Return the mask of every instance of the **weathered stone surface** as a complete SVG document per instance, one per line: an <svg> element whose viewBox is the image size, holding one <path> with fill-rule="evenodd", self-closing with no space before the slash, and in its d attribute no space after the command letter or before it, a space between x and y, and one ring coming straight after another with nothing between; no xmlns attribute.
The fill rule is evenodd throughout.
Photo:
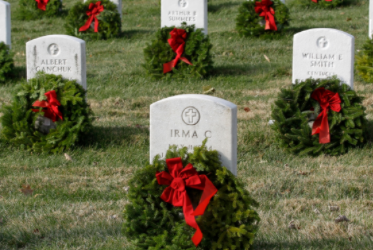
<svg viewBox="0 0 373 250"><path fill-rule="evenodd" d="M154 103L150 107L150 161L158 154L164 157L166 152L170 145L176 145L179 147L187 147L189 151L192 151L194 146L199 146L206 137L208 138L207 147L218 151L223 165L229 169L233 174L237 175L237 106L230 102L219 98L203 95L187 94L189 95L179 95L164 99Z"/></svg>
<svg viewBox="0 0 373 250"><path fill-rule="evenodd" d="M10 4L7 2L0 0L0 42L3 42L8 45L11 46L11 13Z"/></svg>

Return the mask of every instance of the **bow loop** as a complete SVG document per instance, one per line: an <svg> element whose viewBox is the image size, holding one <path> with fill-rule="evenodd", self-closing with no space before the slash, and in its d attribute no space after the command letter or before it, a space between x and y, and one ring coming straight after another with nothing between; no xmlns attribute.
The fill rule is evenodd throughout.
<svg viewBox="0 0 373 250"><path fill-rule="evenodd" d="M265 30L272 30L277 31L277 25L276 25L274 16L275 12L273 8L271 7L273 4L274 3L270 0L263 0L260 2L256 2L255 5L255 12L259 14L259 16L264 17L266 22L265 26Z"/></svg>
<svg viewBox="0 0 373 250"><path fill-rule="evenodd" d="M85 31L90 28L89 27L94 20L94 32L98 32L99 22L97 16L98 15L103 11L104 11L104 6L101 5L101 1L99 1L94 4L95 3L90 3L89 7L87 8L89 9L86 13L89 17L85 24L79 29L80 32Z"/></svg>
<svg viewBox="0 0 373 250"><path fill-rule="evenodd" d="M330 143L330 135L328 119L328 110L330 109L336 112L341 112L341 100L338 93L335 93L329 90L327 90L323 87L314 90L310 97L317 101L318 101L322 110L316 119L313 124L312 131L312 135L319 134L319 143L323 144Z"/></svg>
<svg viewBox="0 0 373 250"><path fill-rule="evenodd" d="M174 68L179 60L181 60L190 65L192 65L192 63L186 58L181 56L184 52L185 42L186 37L187 39L187 34L185 30L183 29L179 29L175 28L170 32L171 38L167 40L169 44L172 49L176 54L176 55L175 59L163 65L163 72L164 74L173 70L171 69Z"/></svg>
<svg viewBox="0 0 373 250"><path fill-rule="evenodd" d="M62 106L61 105L57 98L57 94L56 94L55 90L50 90L52 91L49 91L44 94L47 98L47 101L35 101L32 106L44 108L46 108L42 111L44 112L44 116L50 119L55 123L58 119L63 120L63 117L61 112L59 111L58 106ZM32 109L33 112L39 112L39 109Z"/></svg>
<svg viewBox="0 0 373 250"><path fill-rule="evenodd" d="M183 207L183 211L186 223L197 230L192 238L193 243L198 246L203 237L203 235L194 217L198 215L202 215L207 207L211 198L216 194L217 190L213 183L204 175L198 175L198 173L190 163L183 170L182 161L180 157L165 160L170 174L163 171L155 173L159 185L168 185L161 195L161 199L168 203L170 203L174 206L179 207ZM202 196L200 202L195 211L186 191L186 187L203 190Z"/></svg>

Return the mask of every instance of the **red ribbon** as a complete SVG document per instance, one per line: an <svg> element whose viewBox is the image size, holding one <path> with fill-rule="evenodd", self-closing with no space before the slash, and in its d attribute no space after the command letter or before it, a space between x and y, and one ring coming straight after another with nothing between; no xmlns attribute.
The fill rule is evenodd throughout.
<svg viewBox="0 0 373 250"><path fill-rule="evenodd" d="M318 3L318 0L312 0L313 2ZM332 2L332 0L326 0L324 1L331 2Z"/></svg>
<svg viewBox="0 0 373 250"><path fill-rule="evenodd" d="M103 10L104 12L104 6L101 5L101 1L99 1L94 4L92 2L89 6L89 10L91 10L86 12L86 13L89 17L89 18L85 24L79 29L80 32L85 31L90 28L90 26L94 19L95 23L94 24L94 32L98 32L99 20L98 22L97 15L99 15Z"/></svg>
<svg viewBox="0 0 373 250"><path fill-rule="evenodd" d="M46 11L46 7L49 1L50 0L35 0L38 4L38 8L41 10Z"/></svg>
<svg viewBox="0 0 373 250"><path fill-rule="evenodd" d="M186 223L190 226L197 230L191 239L196 247L201 242L203 235L196 221L194 216L204 215L203 214L211 199L218 191L212 182L208 178L206 175L198 175L198 173L191 163L184 168L183 169L181 157L178 158L166 159L166 165L167 163L169 173L164 171L160 172L157 172L156 177L159 185L168 185L161 195L161 199L177 207L183 207L183 211ZM203 190L203 192L199 204L193 212L193 207L185 189L186 187Z"/></svg>
<svg viewBox="0 0 373 250"><path fill-rule="evenodd" d="M265 30L272 30L277 31L277 27L276 25L274 16L275 12L273 8L269 6L273 5L273 2L270 0L263 0L260 2L256 2L255 5L255 12L259 14L259 16L260 16L264 17L266 22L265 26Z"/></svg>
<svg viewBox="0 0 373 250"><path fill-rule="evenodd" d="M170 61L170 62L163 64L163 72L164 74L171 71L176 65L179 60L179 59L190 65L192 65L192 64L187 58L183 57L182 58L183 51L184 53L185 40L187 36L186 30L174 28L170 33L171 37L168 41L172 49L176 54L176 55L175 59Z"/></svg>
<svg viewBox="0 0 373 250"><path fill-rule="evenodd" d="M44 116L50 119L54 122L56 122L60 117L60 120L63 120L62 114L57 107L61 105L57 98L57 96L55 90L51 90L51 91L45 93L46 98L47 96L47 101L35 101L32 106L46 108L41 111L44 112ZM38 109L32 109L33 112L40 112L40 110Z"/></svg>
<svg viewBox="0 0 373 250"><path fill-rule="evenodd" d="M318 116L313 124L312 131L312 135L319 134L319 143L323 144L330 143L330 135L328 119L328 110L330 109L336 112L340 112L341 108L341 100L338 93L335 93L329 90L325 90L322 86L321 88L315 89L311 96L314 99L319 102L320 106L322 110Z"/></svg>

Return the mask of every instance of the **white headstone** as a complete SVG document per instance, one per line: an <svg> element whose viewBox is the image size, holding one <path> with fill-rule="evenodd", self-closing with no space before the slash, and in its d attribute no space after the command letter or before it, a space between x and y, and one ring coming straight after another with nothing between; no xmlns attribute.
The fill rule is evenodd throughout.
<svg viewBox="0 0 373 250"><path fill-rule="evenodd" d="M7 2L0 0L0 42L3 42L8 45L11 46L11 19L10 4Z"/></svg>
<svg viewBox="0 0 373 250"><path fill-rule="evenodd" d="M204 29L204 33L207 34L207 0L161 0L161 27L166 27L174 26L178 27L181 26L181 23L185 22L189 25L194 24L196 28L200 28Z"/></svg>
<svg viewBox="0 0 373 250"><path fill-rule="evenodd" d="M195 146L200 146L205 138L208 138L207 147L210 149L217 150L223 166L227 167L233 174L237 175L237 106L231 102L215 97L204 95L189 94L185 95L180 95L167 98L154 103L150 107L150 162L158 153L163 158L170 145L177 145L178 148L187 147L190 153Z"/></svg>
<svg viewBox="0 0 373 250"><path fill-rule="evenodd" d="M343 82L349 85L353 88L354 78L354 46L355 40L353 36L340 30L324 28L319 28L317 29L312 29L301 32L294 35L293 52L293 61L292 82L295 83L297 79L301 81L310 78L319 78L323 79L335 75Z"/></svg>
<svg viewBox="0 0 373 250"><path fill-rule="evenodd" d="M120 16L122 20L122 0L109 0L112 2L116 5L117 5L117 9L120 15ZM85 3L87 0L84 0Z"/></svg>
<svg viewBox="0 0 373 250"><path fill-rule="evenodd" d="M373 0L369 0L369 38L373 39L372 38L373 32Z"/></svg>
<svg viewBox="0 0 373 250"><path fill-rule="evenodd" d="M66 79L76 80L80 84L86 89L86 52L85 41L68 35L50 35L42 37L30 41L26 43L27 76L27 79L34 78L38 71L43 71L48 74L62 75Z"/></svg>

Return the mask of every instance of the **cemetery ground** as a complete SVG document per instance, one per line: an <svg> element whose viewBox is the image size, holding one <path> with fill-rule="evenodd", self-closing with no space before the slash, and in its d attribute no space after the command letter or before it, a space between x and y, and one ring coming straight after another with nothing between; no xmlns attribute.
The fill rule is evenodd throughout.
<svg viewBox="0 0 373 250"><path fill-rule="evenodd" d="M238 105L238 177L246 183L246 187L261 205L256 209L261 217L260 228L253 249L373 249L373 144L373 107L373 85L363 83L359 77L355 76L355 90L365 98L364 103L369 121L366 147L352 150L343 156L301 157L287 154L278 149L275 143L273 133L268 125L271 107L281 87L291 85L292 35L309 28L336 28L355 35L357 51L367 39L368 27L368 0L362 0L352 6L328 10L308 10L291 7L291 27L283 38L273 41L239 37L234 28L238 8L242 0L209 0L209 33L213 48L215 67L211 76L203 80L188 79L184 80L158 81L147 78L142 67L144 46L152 40L156 31L160 26L160 0L128 0L123 3L122 37L115 39L87 42L87 99L95 113L94 137L86 139L85 144L67 153L73 160L68 162L64 155L41 155L10 147L0 141L0 249L134 249L121 233L123 208L126 203L124 196L128 181L134 171L144 166L149 159L149 104L172 95L192 93L203 94L203 87L211 86L216 90L212 95L228 100ZM24 22L15 20L16 0L10 0L12 7L12 44L18 77L0 86L0 103L9 103L14 86L26 78L25 57L25 42L44 35L64 33L64 17ZM26 196L21 190L23 185L30 185L33 192ZM349 222L335 223L335 219L341 214L348 218ZM65 7L70 8L76 1L64 0Z"/></svg>

